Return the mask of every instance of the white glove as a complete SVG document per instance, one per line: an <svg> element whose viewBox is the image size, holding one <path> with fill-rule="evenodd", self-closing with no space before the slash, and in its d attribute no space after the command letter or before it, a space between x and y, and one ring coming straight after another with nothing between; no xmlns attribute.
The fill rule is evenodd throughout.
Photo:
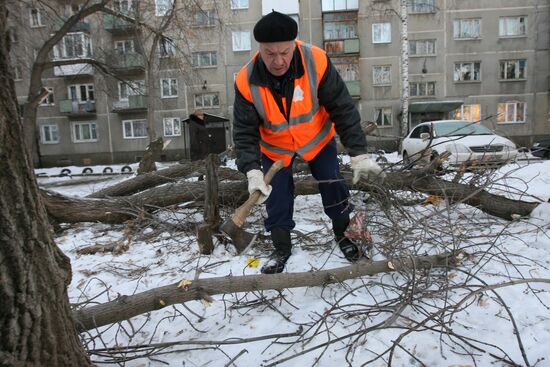
<svg viewBox="0 0 550 367"><path fill-rule="evenodd" d="M370 159L368 154L362 154L351 158L351 166L353 173L353 178L352 183L356 184L362 176L368 180L383 180L386 176L381 167L374 161Z"/></svg>
<svg viewBox="0 0 550 367"><path fill-rule="evenodd" d="M249 195L256 191L260 191L261 195L258 200L256 204L262 204L267 198L270 194L272 190L271 185L266 185L264 181L264 175L262 171L258 169L254 169L247 172L248 183L248 187Z"/></svg>

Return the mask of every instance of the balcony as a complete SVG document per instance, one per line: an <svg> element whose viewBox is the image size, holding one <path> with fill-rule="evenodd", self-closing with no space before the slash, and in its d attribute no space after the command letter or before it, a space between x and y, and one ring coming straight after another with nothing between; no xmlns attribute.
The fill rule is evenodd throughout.
<svg viewBox="0 0 550 367"><path fill-rule="evenodd" d="M89 33L91 29L91 24L83 20L79 20L76 24L72 26L68 32L87 32ZM58 18L54 20L53 28L54 32L60 30L67 20L68 19Z"/></svg>
<svg viewBox="0 0 550 367"><path fill-rule="evenodd" d="M94 69L92 65L85 63L77 63L69 65L54 66L54 76L68 76L85 75L94 76ZM75 58L75 62L77 61Z"/></svg>
<svg viewBox="0 0 550 367"><path fill-rule="evenodd" d="M361 95L360 81L358 80L353 80L351 81L345 81L346 86L351 96L355 99L359 99Z"/></svg>
<svg viewBox="0 0 550 367"><path fill-rule="evenodd" d="M136 27L132 22L130 22L122 19L111 14L104 14L103 21L103 26L105 30L111 33L116 34L121 34L126 33ZM128 16L132 16L130 13Z"/></svg>
<svg viewBox="0 0 550 367"><path fill-rule="evenodd" d="M326 52L330 55L339 55L358 54L360 53L359 38L352 38L354 39L334 40L324 41L324 48Z"/></svg>
<svg viewBox="0 0 550 367"><path fill-rule="evenodd" d="M115 52L108 56L108 63L113 69L115 73L122 74L140 73L144 71L145 64L145 60L143 55L135 52L131 53L121 53Z"/></svg>
<svg viewBox="0 0 550 367"><path fill-rule="evenodd" d="M96 110L95 101L88 101L80 104L78 100L61 100L59 103L59 109L60 113L68 115L70 117L78 117L94 115L96 114Z"/></svg>
<svg viewBox="0 0 550 367"><path fill-rule="evenodd" d="M113 102L113 112L120 113L125 113L147 111L147 96L141 95L130 95L127 100L121 100Z"/></svg>

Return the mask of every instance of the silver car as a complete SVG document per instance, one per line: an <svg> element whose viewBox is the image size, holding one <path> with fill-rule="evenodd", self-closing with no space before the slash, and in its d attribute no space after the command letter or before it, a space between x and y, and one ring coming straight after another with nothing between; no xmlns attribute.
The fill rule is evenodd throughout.
<svg viewBox="0 0 550 367"><path fill-rule="evenodd" d="M412 165L428 152L430 160L446 152L450 152L449 165L458 165L479 162L493 164L501 164L515 159L518 153L515 144L508 139L498 135L478 123L462 120L439 120L419 124L405 137L402 143L400 152L406 165ZM426 150L431 147L431 151Z"/></svg>

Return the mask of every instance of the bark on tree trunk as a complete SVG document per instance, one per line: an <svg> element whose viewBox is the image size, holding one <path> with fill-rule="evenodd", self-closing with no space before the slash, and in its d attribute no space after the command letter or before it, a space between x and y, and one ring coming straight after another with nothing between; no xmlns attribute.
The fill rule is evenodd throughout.
<svg viewBox="0 0 550 367"><path fill-rule="evenodd" d="M10 71L8 36L6 31L7 19L6 2L0 2L0 186L2 190L0 194L0 286L0 366L90 366L90 362L76 332L68 301L67 288L71 278L70 262L54 243L45 208L41 202L36 181L32 172L30 158L24 138L23 127L18 112L13 77Z"/></svg>
<svg viewBox="0 0 550 367"><path fill-rule="evenodd" d="M129 296L124 295L113 301L75 311L74 316L77 322L79 332L121 321L151 311L161 309L170 305L200 299L209 299L212 295L265 290L280 290L288 288L319 286L341 282L345 280L386 272L416 270L450 266L455 265L455 254L451 253L444 254L378 261L371 263L360 263L339 268L312 272L292 273L286 273L263 275L230 276L184 281Z"/></svg>
<svg viewBox="0 0 550 367"><path fill-rule="evenodd" d="M121 223L146 212L154 211L159 207L164 207L190 201L204 200L204 182L184 182L169 184L153 188L143 192L129 196L105 199L89 199L71 198L50 192L42 191L43 196L48 212L53 219L60 223L73 223L86 221L112 223ZM492 215L508 220L512 219L513 214L524 216L528 215L539 203L510 199L486 192L481 188L447 181L419 172L396 172L387 174L383 187L394 190L409 190L447 197L451 203L462 202L476 207ZM240 205L249 197L245 180L239 182L221 182L219 188L219 200L221 204ZM309 195L318 193L318 186L316 180L310 179L295 179L295 195ZM351 177L347 175L348 186L353 189L367 191L371 190L369 184L362 182L351 186Z"/></svg>

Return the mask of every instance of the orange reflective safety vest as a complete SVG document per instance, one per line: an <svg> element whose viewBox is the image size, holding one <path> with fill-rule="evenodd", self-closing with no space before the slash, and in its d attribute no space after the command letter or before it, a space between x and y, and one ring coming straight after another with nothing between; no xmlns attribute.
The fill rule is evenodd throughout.
<svg viewBox="0 0 550 367"><path fill-rule="evenodd" d="M324 107L319 105L317 94L319 84L327 68L327 58L325 52L319 48L297 40L296 43L299 50L304 68L304 75L299 78L295 79L292 104L288 121L279 108L272 94L267 87L250 84L249 80L253 70L254 63L258 56L258 51L254 56L252 60L240 70L236 78L237 87L244 98L254 104L255 108L263 122L260 126L260 150L273 161L283 160L286 166L290 165L293 157L296 153L307 161L311 161L332 138L335 132L334 127ZM287 109L285 97L282 100L285 111Z"/></svg>

